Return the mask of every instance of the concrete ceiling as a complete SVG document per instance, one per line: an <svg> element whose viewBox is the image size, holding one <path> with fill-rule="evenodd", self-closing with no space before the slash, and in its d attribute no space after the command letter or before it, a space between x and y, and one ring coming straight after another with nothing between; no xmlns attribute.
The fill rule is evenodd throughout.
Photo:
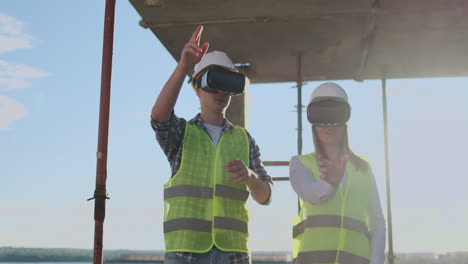
<svg viewBox="0 0 468 264"><path fill-rule="evenodd" d="M468 0L462 0L304 0L129 0L142 18L140 25L151 30L175 59L179 59L181 49L199 24L206 26L201 40L210 42L210 50L219 50L226 51L235 63L250 63L247 73L253 83L298 81L298 54L301 54L302 80L379 79L383 77L390 78L445 77L468 76Z"/></svg>

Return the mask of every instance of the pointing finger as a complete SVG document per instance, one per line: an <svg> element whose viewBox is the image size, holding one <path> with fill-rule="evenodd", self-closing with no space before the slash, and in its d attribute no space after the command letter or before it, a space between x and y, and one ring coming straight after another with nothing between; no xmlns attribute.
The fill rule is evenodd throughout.
<svg viewBox="0 0 468 264"><path fill-rule="evenodd" d="M191 39L190 40L191 42L195 42L198 46L200 41L202 30L203 32L203 26L201 25L197 27L197 28L192 35Z"/></svg>
<svg viewBox="0 0 468 264"><path fill-rule="evenodd" d="M204 42L202 46L202 50L201 55L204 56L207 52L209 47L209 43L208 42Z"/></svg>

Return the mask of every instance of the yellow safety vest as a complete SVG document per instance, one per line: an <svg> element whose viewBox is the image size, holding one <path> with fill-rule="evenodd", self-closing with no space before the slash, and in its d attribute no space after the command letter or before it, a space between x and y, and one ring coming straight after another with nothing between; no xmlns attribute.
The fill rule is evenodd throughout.
<svg viewBox="0 0 468 264"><path fill-rule="evenodd" d="M248 138L245 130L240 127L233 126L221 136L216 150L208 133L200 126L187 122L182 150L181 166L178 171L164 186L164 201L165 206L164 223L164 233L167 252L174 252L178 251L202 253L210 250L214 245L224 251L247 252L249 211L246 204L249 194L248 185L244 182L235 185L226 180L233 174L225 171L225 167L230 161L241 160L249 167L249 155L250 151Z"/></svg>
<svg viewBox="0 0 468 264"><path fill-rule="evenodd" d="M301 209L298 216L293 222L293 256L296 264L329 263L356 264L368 264L370 259L370 241L367 217L369 193L374 180L370 166L367 172L358 171L349 160L346 167L348 178L345 188L340 184L334 198L330 201L318 204L312 204L300 198ZM320 181L320 174L315 153L301 155L300 160L316 179Z"/></svg>

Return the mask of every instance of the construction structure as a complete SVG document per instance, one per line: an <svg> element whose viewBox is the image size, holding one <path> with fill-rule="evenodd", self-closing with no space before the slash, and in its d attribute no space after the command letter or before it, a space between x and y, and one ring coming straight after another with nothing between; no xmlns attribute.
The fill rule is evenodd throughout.
<svg viewBox="0 0 468 264"><path fill-rule="evenodd" d="M395 0L391 1L375 0L340 1L336 0L256 0L229 0L225 1L207 0L192 1L188 0L171 1L167 0L129 0L141 17L139 25L152 31L175 59L179 61L180 51L197 25L204 25L208 28L203 35L218 50L228 51L238 68L248 76L252 83L297 82L298 136L298 154L302 154L302 85L304 81L353 79L359 81L374 79L382 79L382 94L386 182L388 237L388 263L393 264L393 248L389 158L388 151L388 134L386 92L386 78L454 77L468 76L468 5L468 0ZM96 204L95 218L96 222L95 255L94 263L102 263L102 231L107 193L105 186L106 178L107 142L113 31L115 0L106 0L101 106L97 160L98 164L95 196ZM237 125L248 126L248 93L232 101L227 117Z"/></svg>

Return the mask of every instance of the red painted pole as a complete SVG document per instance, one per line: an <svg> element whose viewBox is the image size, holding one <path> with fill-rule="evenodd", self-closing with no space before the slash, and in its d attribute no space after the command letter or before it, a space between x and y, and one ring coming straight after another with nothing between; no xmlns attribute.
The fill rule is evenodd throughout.
<svg viewBox="0 0 468 264"><path fill-rule="evenodd" d="M275 181L289 181L289 177L273 177L272 180Z"/></svg>
<svg viewBox="0 0 468 264"><path fill-rule="evenodd" d="M95 205L94 217L95 223L94 249L93 260L93 264L103 264L103 227L105 216L105 208L107 196L106 184L107 176L107 160L108 142L109 120L110 104L111 84L112 64L113 46L114 28L115 6L115 0L106 0L104 28L103 51L102 62L101 83L100 106L98 140L97 159L96 178L96 188L94 193Z"/></svg>
<svg viewBox="0 0 468 264"><path fill-rule="evenodd" d="M263 165L266 166L289 166L289 161L263 161Z"/></svg>

